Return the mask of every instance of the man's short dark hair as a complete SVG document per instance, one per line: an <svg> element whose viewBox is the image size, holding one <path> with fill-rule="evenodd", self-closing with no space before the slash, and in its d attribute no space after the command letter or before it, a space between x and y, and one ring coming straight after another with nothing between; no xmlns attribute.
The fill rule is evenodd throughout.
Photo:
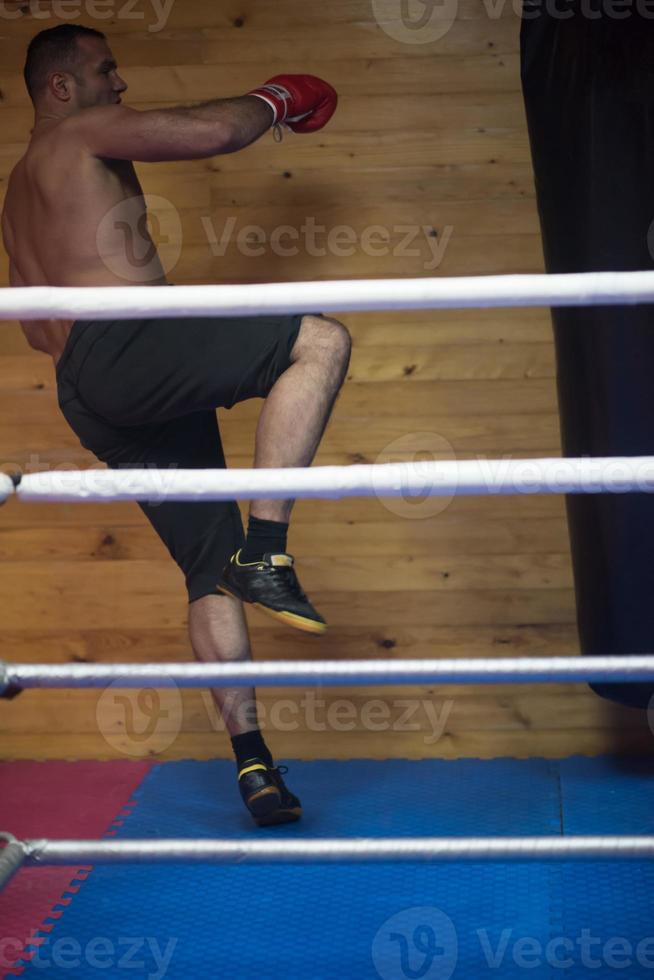
<svg viewBox="0 0 654 980"><path fill-rule="evenodd" d="M58 70L74 73L79 61L78 38L85 36L95 37L106 40L106 35L94 29L75 24L65 24L41 32L33 38L29 45L24 72L24 78L28 92L33 102L45 87L49 73Z"/></svg>

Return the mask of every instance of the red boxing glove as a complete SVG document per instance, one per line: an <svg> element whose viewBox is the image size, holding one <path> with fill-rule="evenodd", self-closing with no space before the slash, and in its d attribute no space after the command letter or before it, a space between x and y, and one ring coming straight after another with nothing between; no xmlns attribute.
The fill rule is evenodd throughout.
<svg viewBox="0 0 654 980"><path fill-rule="evenodd" d="M335 112L338 100L337 92L326 82L312 75L278 75L269 80L265 85L247 94L260 98L272 108L275 115L273 126L283 123L295 133L308 133L318 131L327 124Z"/></svg>

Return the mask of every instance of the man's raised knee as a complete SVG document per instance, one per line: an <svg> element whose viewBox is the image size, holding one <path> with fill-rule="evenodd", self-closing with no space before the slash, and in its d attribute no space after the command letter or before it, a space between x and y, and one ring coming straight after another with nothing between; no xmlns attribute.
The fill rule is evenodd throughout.
<svg viewBox="0 0 654 980"><path fill-rule="evenodd" d="M302 320L297 342L299 354L304 346L315 352L320 349L328 351L335 357L347 365L350 358L352 343L349 331L342 323L330 317L323 316L305 315Z"/></svg>

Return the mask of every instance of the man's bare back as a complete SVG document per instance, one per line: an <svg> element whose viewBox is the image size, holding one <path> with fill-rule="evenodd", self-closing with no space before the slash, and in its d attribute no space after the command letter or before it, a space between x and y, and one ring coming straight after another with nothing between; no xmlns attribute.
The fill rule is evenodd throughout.
<svg viewBox="0 0 654 980"><path fill-rule="evenodd" d="M3 236L10 259L11 286L116 286L143 285L134 280L127 253L123 222L102 222L106 215L122 202L126 202L120 216L143 234L145 206L141 187L132 162L97 158L90 153L68 120L53 121L34 134L28 149L11 174L2 219ZM48 320L21 323L30 346L51 355L57 364L72 326L72 321ZM154 274L147 285L167 284L153 243L154 264L159 266L160 275ZM122 276L117 272L123 264L126 271Z"/></svg>
<svg viewBox="0 0 654 980"><path fill-rule="evenodd" d="M45 51L30 66L29 51L25 74L35 110L35 124L27 151L10 176L2 218L3 240L10 259L11 286L92 286L167 285L166 278L155 247L147 231L145 199L132 162L155 162L205 159L218 154L235 152L255 141L275 123L288 118L298 132L322 129L336 108L336 93L328 84L311 76L275 76L292 89L272 83L236 99L222 99L195 106L139 112L121 105L121 96L127 89L104 34L77 27L74 47ZM51 355L57 365L73 325L70 320L46 320L21 323L30 346ZM126 230L138 233L140 248L147 248L147 279L138 273L133 253L134 242Z"/></svg>
<svg viewBox="0 0 654 980"><path fill-rule="evenodd" d="M166 276L147 229L145 199L132 161L150 162L205 158L223 152L232 152L251 143L271 127L271 109L259 98L247 97L213 102L194 107L140 112L121 106L121 96L126 89L107 41L101 37L78 38L76 63L60 70L55 65L44 78L35 102L35 124L27 151L11 173L2 216L2 234L10 262L11 286L104 286L167 285ZM72 320L25 321L21 325L30 345L59 361L72 327ZM147 281L137 274L132 249L134 244L125 228L137 231L139 249L147 248Z"/></svg>

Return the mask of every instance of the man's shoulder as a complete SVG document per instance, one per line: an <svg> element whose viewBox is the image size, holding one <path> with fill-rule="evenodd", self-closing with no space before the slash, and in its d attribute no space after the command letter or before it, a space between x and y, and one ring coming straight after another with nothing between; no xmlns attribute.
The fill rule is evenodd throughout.
<svg viewBox="0 0 654 980"><path fill-rule="evenodd" d="M106 105L92 107L85 109L62 120L61 124L57 128L57 132L69 134L83 134L96 130L121 125L124 121L134 110L122 105Z"/></svg>
<svg viewBox="0 0 654 980"><path fill-rule="evenodd" d="M107 164L112 159L104 153L98 151L100 147L104 148L109 133L121 131L129 114L135 111L121 105L109 105L89 108L65 119L56 129L57 145L75 149L76 154L81 154L93 158L100 163Z"/></svg>

